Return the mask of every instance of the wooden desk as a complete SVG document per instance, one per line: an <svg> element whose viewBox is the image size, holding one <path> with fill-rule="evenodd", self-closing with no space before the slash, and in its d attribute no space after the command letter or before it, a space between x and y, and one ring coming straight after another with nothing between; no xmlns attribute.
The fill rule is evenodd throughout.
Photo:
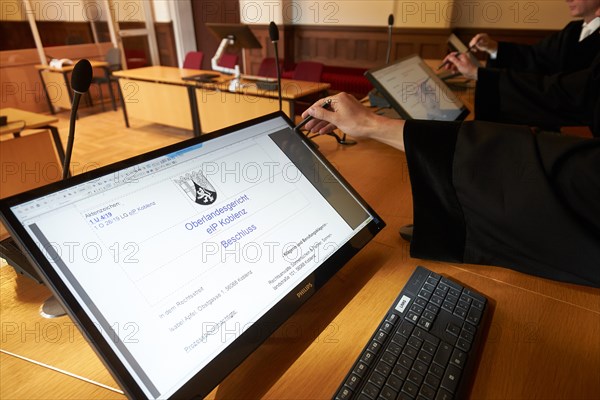
<svg viewBox="0 0 600 400"><path fill-rule="evenodd" d="M450 264L410 259L408 244L398 236L398 228L412 221L412 200L408 171L404 154L380 143L367 141L348 147L340 146L331 137L318 137L317 141L321 150L389 225L210 394L210 399L321 399L330 398L416 265L422 265L473 287L493 299L496 307L475 379L471 398L476 399L548 399L596 399L600 389L600 290L545 280L496 267ZM68 318L44 320L37 315L38 306L49 294L46 288L13 273L12 269L1 268L1 289L2 349L57 367L115 388L115 383ZM44 372L25 363L15 362L3 370L3 379L11 382L28 374L36 374L27 381L28 389L3 385L2 398L30 399L33 393L57 390L52 397L63 397L62 387L70 387L69 398L123 398L116 393L92 392L96 387L89 383L74 384L72 377Z"/></svg>
<svg viewBox="0 0 600 400"><path fill-rule="evenodd" d="M51 132L58 155L61 162L64 162L65 154L64 148L57 127L53 125L59 121L56 117L39 114L12 108L2 108L0 111L0 115L6 115L8 120L8 125L0 128L0 135L12 134L18 137L21 130L28 129L47 129Z"/></svg>
<svg viewBox="0 0 600 400"><path fill-rule="evenodd" d="M127 115L151 122L192 130L196 136L279 110L277 90L268 91L258 89L255 82L241 80L241 86L230 91L229 84L232 77L221 74L216 83L199 83L183 79L183 78L204 73L217 73L213 71L206 71L157 66L113 72L114 76L118 77ZM290 80L282 80L283 111L292 118L294 114L294 102L299 99L308 95L325 91L329 88L330 84Z"/></svg>
<svg viewBox="0 0 600 400"><path fill-rule="evenodd" d="M51 67L47 65L36 65L35 67L38 71L45 90L46 98L50 110L54 115L55 111L55 107L59 107L63 109L71 109L72 101L72 91L70 86L70 82L68 78L69 73L72 72L77 60L74 60L73 65L66 65L59 69ZM101 68L108 79L110 75L107 61L102 61L90 60L92 68Z"/></svg>

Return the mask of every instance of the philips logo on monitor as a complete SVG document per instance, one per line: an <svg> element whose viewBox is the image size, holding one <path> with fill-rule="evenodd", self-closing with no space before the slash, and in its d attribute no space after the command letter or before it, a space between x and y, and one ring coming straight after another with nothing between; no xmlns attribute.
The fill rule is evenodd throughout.
<svg viewBox="0 0 600 400"><path fill-rule="evenodd" d="M204 205L205 206L213 204L217 198L217 193L214 187L203 174L201 170L189 172L174 181L188 196L191 200L200 205Z"/></svg>

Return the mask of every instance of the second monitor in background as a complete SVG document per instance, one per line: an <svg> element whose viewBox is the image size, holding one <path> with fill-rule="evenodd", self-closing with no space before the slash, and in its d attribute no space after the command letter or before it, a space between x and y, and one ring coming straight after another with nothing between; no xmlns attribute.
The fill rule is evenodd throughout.
<svg viewBox="0 0 600 400"><path fill-rule="evenodd" d="M418 55L413 55L386 66L369 70L364 74L389 102L396 112L404 119L416 119L449 121L462 120L470 113L461 101L452 91Z"/></svg>

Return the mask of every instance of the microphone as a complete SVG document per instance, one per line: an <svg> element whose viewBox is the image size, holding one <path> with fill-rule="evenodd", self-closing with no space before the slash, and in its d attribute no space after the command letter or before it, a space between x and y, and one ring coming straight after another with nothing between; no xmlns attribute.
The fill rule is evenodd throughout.
<svg viewBox="0 0 600 400"><path fill-rule="evenodd" d="M277 75L278 96L279 104L279 110L282 111L282 98L281 77L281 73L280 69L278 51L279 31L274 21L271 21L269 25L269 36L274 46L275 59Z"/></svg>
<svg viewBox="0 0 600 400"><path fill-rule="evenodd" d="M65 153L65 157L63 167L63 179L67 179L69 173L70 161L73 147L74 139L76 117L81 95L87 92L91 84L93 73L91 63L86 59L81 59L74 67L71 77L71 86L74 92L70 117L69 135Z"/></svg>
<svg viewBox="0 0 600 400"><path fill-rule="evenodd" d="M394 24L394 16L395 15L391 14L388 17L388 44L386 56L386 65L388 65L390 61L391 50L392 46L392 28Z"/></svg>
<svg viewBox="0 0 600 400"><path fill-rule="evenodd" d="M368 98L371 106L379 108L390 108L391 106L387 100L378 90L374 88L368 94ZM394 22L394 17L392 13L388 17L388 40L386 56L386 65L389 65L391 53L392 45L392 29Z"/></svg>

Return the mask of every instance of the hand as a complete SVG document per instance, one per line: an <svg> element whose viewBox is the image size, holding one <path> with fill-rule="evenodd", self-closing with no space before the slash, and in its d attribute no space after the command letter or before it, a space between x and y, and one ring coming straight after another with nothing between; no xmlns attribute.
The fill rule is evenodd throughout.
<svg viewBox="0 0 600 400"><path fill-rule="evenodd" d="M325 99L321 99L314 104L302 114L303 118L309 115L315 117L305 125L305 129L313 133L325 134L329 133L338 128L344 132L356 138L366 137L369 136L369 128L375 123L370 120L378 116L364 106L353 96L343 92L331 97L331 104L328 110L321 106Z"/></svg>
<svg viewBox="0 0 600 400"><path fill-rule="evenodd" d="M305 125L305 129L313 133L326 134L338 128L347 134L355 138L371 138L404 151L404 142L403 138L404 120L386 118L377 114L363 105L353 96L343 92L329 98L332 102L328 110L322 107L324 99L319 100L302 114L303 119L309 115L314 118Z"/></svg>
<svg viewBox="0 0 600 400"><path fill-rule="evenodd" d="M454 52L447 55L443 62L446 69L456 72L460 72L463 76L469 79L477 80L477 74L478 66L474 64L468 54Z"/></svg>
<svg viewBox="0 0 600 400"><path fill-rule="evenodd" d="M498 42L490 38L488 34L484 33L479 33L471 40L469 44L469 48L475 47L471 52L476 52L477 50L484 51L490 54L492 54L498 51Z"/></svg>

